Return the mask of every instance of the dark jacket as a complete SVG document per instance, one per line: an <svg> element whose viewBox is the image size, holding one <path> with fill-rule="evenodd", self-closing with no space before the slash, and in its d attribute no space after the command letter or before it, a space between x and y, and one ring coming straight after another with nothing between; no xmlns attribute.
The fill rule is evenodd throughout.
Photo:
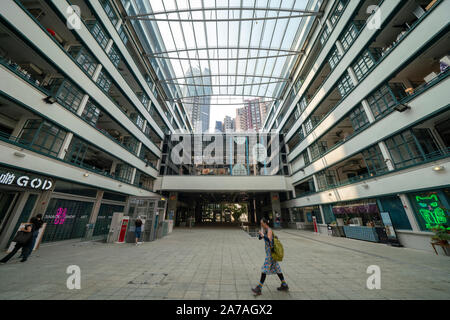
<svg viewBox="0 0 450 320"><path fill-rule="evenodd" d="M136 220L135 223L135 227L141 227L142 225L142 220Z"/></svg>

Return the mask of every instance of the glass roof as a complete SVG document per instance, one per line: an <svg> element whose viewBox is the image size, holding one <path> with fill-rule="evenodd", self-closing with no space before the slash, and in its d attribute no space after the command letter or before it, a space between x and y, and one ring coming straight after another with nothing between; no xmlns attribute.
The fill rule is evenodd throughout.
<svg viewBox="0 0 450 320"><path fill-rule="evenodd" d="M305 10L308 0L132 0L136 9L134 14L129 12L127 19L131 19L135 27L139 23L145 31L137 35L149 45L144 45L145 52L154 67L158 66L158 79L163 85L169 100L189 104L193 98L210 97L211 105L231 105L242 104L244 99L258 97L266 101L275 101L280 98L283 89L288 83L291 70L299 54L302 17L318 14Z"/></svg>

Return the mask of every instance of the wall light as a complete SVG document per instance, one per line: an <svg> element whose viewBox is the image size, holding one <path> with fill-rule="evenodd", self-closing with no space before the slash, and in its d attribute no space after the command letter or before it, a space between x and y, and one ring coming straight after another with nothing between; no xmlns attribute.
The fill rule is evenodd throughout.
<svg viewBox="0 0 450 320"><path fill-rule="evenodd" d="M47 104L52 104L56 102L56 98L52 96L47 96L47 97L43 99Z"/></svg>
<svg viewBox="0 0 450 320"><path fill-rule="evenodd" d="M436 171L436 172L445 170L444 166L435 166L431 169L434 171Z"/></svg>
<svg viewBox="0 0 450 320"><path fill-rule="evenodd" d="M408 105L399 103L400 104L398 104L394 107L394 111L395 110L399 112L403 112L412 108Z"/></svg>
<svg viewBox="0 0 450 320"><path fill-rule="evenodd" d="M90 175L88 173L84 173L83 175L84 177L88 177Z"/></svg>
<svg viewBox="0 0 450 320"><path fill-rule="evenodd" d="M368 189L369 187L370 186L366 183L363 183L362 186L363 188Z"/></svg>

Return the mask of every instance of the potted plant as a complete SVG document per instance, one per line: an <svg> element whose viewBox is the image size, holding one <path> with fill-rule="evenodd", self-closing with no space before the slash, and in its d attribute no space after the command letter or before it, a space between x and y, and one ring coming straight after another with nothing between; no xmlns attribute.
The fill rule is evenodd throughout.
<svg viewBox="0 0 450 320"><path fill-rule="evenodd" d="M450 235L449 231L447 227L441 224L442 225L439 225L435 228L432 229L434 233L434 235L432 238L432 240L434 240L438 243L444 245L448 244L448 240L450 240Z"/></svg>

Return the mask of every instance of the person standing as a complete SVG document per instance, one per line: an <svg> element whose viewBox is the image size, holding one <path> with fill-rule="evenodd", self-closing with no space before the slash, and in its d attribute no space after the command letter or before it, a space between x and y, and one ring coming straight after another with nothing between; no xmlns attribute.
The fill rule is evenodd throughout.
<svg viewBox="0 0 450 320"><path fill-rule="evenodd" d="M135 222L135 233L136 241L135 239L136 247L139 243L140 244L143 242L139 242L140 236L141 238L142 224L142 220L138 217Z"/></svg>
<svg viewBox="0 0 450 320"><path fill-rule="evenodd" d="M264 239L265 245L265 249L266 257L263 265L261 269L261 276L259 284L254 288L252 290L255 295L262 295L262 288L266 279L266 275L277 274L281 282L281 286L276 289L282 291L288 291L289 288L285 280L280 267L279 263L272 258L272 249L274 245L273 233L266 218L262 218L260 222L262 230L259 231L259 240Z"/></svg>
<svg viewBox="0 0 450 320"><path fill-rule="evenodd" d="M19 233L15 236L14 240L16 244L13 250L7 255L2 259L0 261L3 264L9 261L20 249L29 245L32 240L33 225L31 224L27 224L18 231L23 233ZM25 262L26 260L22 259L21 262Z"/></svg>
<svg viewBox="0 0 450 320"><path fill-rule="evenodd" d="M29 220L33 225L33 229L32 233L33 233L31 242L26 246L22 248L22 252L20 256L21 258L22 256L22 262L26 261L31 254L35 245L37 237L38 237L40 228L42 227L43 223L42 218L42 214L39 214L35 216L37 217L33 217Z"/></svg>

